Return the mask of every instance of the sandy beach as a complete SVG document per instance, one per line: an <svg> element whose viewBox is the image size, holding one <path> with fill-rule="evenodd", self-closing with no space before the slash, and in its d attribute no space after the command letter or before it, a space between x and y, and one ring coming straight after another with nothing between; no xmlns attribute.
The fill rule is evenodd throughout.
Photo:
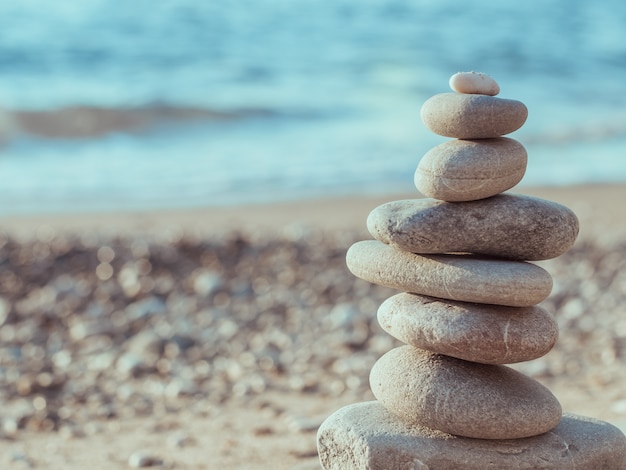
<svg viewBox="0 0 626 470"><path fill-rule="evenodd" d="M213 207L164 211L87 213L0 217L2 231L26 238L36 235L37 231L65 233L94 233L104 236L129 235L148 235L162 238L176 234L194 234L204 236L213 236L235 231L254 234L283 235L285 230L307 228L329 231L344 230L365 230L365 221L370 211L378 205L392 200L422 197L417 193L408 193L355 196L344 196L267 204ZM621 184L603 184L554 187L526 187L521 184L509 192L538 196L563 204L575 211L580 221L580 238L598 237L605 239L626 231L624 220L626 209L621 202L625 200L626 186Z"/></svg>
<svg viewBox="0 0 626 470"><path fill-rule="evenodd" d="M324 418L343 405L373 398L368 385L369 370L378 357L398 344L379 328L375 318L377 306L394 292L356 279L345 269L344 253L355 240L368 238L364 221L373 207L391 200L418 197L413 193L358 197L354 196L273 204L172 211L7 217L0 219L0 375L0 468L120 469L147 466L182 469L319 469L314 434ZM514 192L546 198L571 207L580 219L581 233L573 249L557 259L539 263L552 274L556 286L544 306L555 313L562 333L556 347L543 358L514 366L548 386L567 411L603 419L626 430L626 264L626 184L542 188L516 187Z"/></svg>

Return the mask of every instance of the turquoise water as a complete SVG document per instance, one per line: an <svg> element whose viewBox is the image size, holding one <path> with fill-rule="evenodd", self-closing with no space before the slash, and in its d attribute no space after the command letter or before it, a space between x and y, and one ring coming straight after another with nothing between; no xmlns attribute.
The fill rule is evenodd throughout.
<svg viewBox="0 0 626 470"><path fill-rule="evenodd" d="M586 2L567 0L518 2L385 0L338 1L304 0L296 2L270 0L216 2L187 0L121 2L109 0L3 0L0 4L0 196L0 214L189 207L296 199L333 194L354 194L389 191L411 191L413 171L424 152L445 139L429 134L418 117L421 104L432 94L448 91L448 76L460 70L481 70L499 80L502 97L525 101L530 113L526 126L512 135L526 146L530 155L525 185L626 181L626 95L623 91L626 60L626 3L620 1Z"/></svg>

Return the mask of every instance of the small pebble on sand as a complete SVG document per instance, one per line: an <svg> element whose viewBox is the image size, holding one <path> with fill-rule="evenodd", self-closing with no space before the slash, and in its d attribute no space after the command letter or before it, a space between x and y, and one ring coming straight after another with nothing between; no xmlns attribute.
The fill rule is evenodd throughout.
<svg viewBox="0 0 626 470"><path fill-rule="evenodd" d="M135 468L156 467L163 465L163 460L160 458L148 452L142 451L136 451L129 456L128 463L131 468Z"/></svg>

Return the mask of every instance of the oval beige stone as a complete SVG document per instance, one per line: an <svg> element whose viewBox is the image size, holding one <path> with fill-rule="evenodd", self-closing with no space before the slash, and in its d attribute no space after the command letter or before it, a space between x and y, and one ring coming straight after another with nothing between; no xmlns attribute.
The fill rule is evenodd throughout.
<svg viewBox="0 0 626 470"><path fill-rule="evenodd" d="M484 95L449 93L444 93L433 96L424 103L421 110L421 116L424 123L432 132L443 136L464 139L472 139L493 138L508 134L520 128L526 120L528 111L525 105L519 101L499 98Z"/></svg>
<svg viewBox="0 0 626 470"><path fill-rule="evenodd" d="M401 293L387 299L378 310L378 321L382 328L388 333L406 344L433 352L469 361L487 364L508 364L531 360L543 356L551 350L558 337L558 326L553 316L541 307L511 307L459 302L406 293Z"/></svg>
<svg viewBox="0 0 626 470"><path fill-rule="evenodd" d="M578 218L570 209L554 202L531 196L510 194L503 194L477 201L452 203L429 199L402 200L389 202L374 209L367 218L367 227L373 237L400 250L424 254L463 252L514 259L539 260L554 258L565 252L574 244L579 228Z"/></svg>
<svg viewBox="0 0 626 470"><path fill-rule="evenodd" d="M473 72L459 72L451 76L449 83L452 90L459 93L472 94L482 94L491 96L495 96L500 92L500 88L497 82L490 76L486 74L472 71Z"/></svg>
<svg viewBox="0 0 626 470"><path fill-rule="evenodd" d="M421 160L416 171L414 180L417 188L424 196L446 201L468 201L481 199L496 195L511 188L520 182L525 173L527 164L527 153L523 145L513 139L503 138L472 140L450 140L428 151Z"/></svg>
<svg viewBox="0 0 626 470"><path fill-rule="evenodd" d="M376 362L371 371L370 384L373 394L390 412L406 422L427 427L458 436L485 439L518 439L537 435L550 431L559 423L562 412L559 402L549 390L538 382L506 366L479 364L429 352L410 346L405 346L389 351Z"/></svg>
<svg viewBox="0 0 626 470"><path fill-rule="evenodd" d="M368 240L355 243L348 249L346 259L349 270L356 276L367 281L403 291L451 300L523 307L535 305L546 299L552 289L552 279L548 272L538 266L527 262L477 258L466 255L420 255L399 250L376 240Z"/></svg>

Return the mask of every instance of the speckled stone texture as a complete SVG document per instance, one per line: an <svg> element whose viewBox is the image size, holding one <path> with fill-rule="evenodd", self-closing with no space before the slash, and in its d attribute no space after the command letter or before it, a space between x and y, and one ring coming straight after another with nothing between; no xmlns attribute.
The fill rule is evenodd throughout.
<svg viewBox="0 0 626 470"><path fill-rule="evenodd" d="M543 268L527 262L478 258L470 256L448 255L420 255L399 250L376 240L356 242L348 250L346 256L347 266L354 275L367 281L403 291L451 300L522 307L536 305L548 297L552 287L552 278Z"/></svg>
<svg viewBox="0 0 626 470"><path fill-rule="evenodd" d="M515 186L524 176L527 164L527 152L521 143L509 138L502 138L471 140L451 140L435 147L426 153L419 162L414 179L416 187L425 196L447 201L468 201L481 199L499 194Z"/></svg>
<svg viewBox="0 0 626 470"><path fill-rule="evenodd" d="M552 349L558 337L558 326L555 317L539 306L527 307L510 307L440 300L436 298L406 293L401 293L387 299L378 310L378 320L382 328L388 333L406 344L436 353L484 364L508 364L531 360L543 356Z"/></svg>
<svg viewBox="0 0 626 470"><path fill-rule="evenodd" d="M527 119L528 111L525 105L519 101L483 95L470 94L442 93L434 96L427 100L422 107L421 112L422 119L427 128L438 135L462 139L478 139L499 137L515 131L521 127Z"/></svg>
<svg viewBox="0 0 626 470"><path fill-rule="evenodd" d="M418 426L410 426L393 416L379 402L373 401L346 406L334 413L323 423L318 432L318 449L322 466L326 470L367 469L372 470L548 470L622 470L626 468L626 439L620 430L606 422L570 414L564 414L559 424L550 432L532 437L514 440L488 440L459 437Z"/></svg>
<svg viewBox="0 0 626 470"><path fill-rule="evenodd" d="M460 203L450 203L428 198L395 201L384 204L373 210L368 217L367 226L373 237L398 249L423 254L466 252L512 259L541 260L557 257L569 249L574 243L579 230L579 224L576 215L566 207L551 201L524 195L502 194L487 199Z"/></svg>
<svg viewBox="0 0 626 470"><path fill-rule="evenodd" d="M433 353L410 346L402 346L386 353L374 365L370 374L370 386L374 395L392 414L410 424L416 424L460 436L487 439L513 439L533 436L549 431L559 423L562 411L559 402L549 390L537 381L507 366L479 364Z"/></svg>

